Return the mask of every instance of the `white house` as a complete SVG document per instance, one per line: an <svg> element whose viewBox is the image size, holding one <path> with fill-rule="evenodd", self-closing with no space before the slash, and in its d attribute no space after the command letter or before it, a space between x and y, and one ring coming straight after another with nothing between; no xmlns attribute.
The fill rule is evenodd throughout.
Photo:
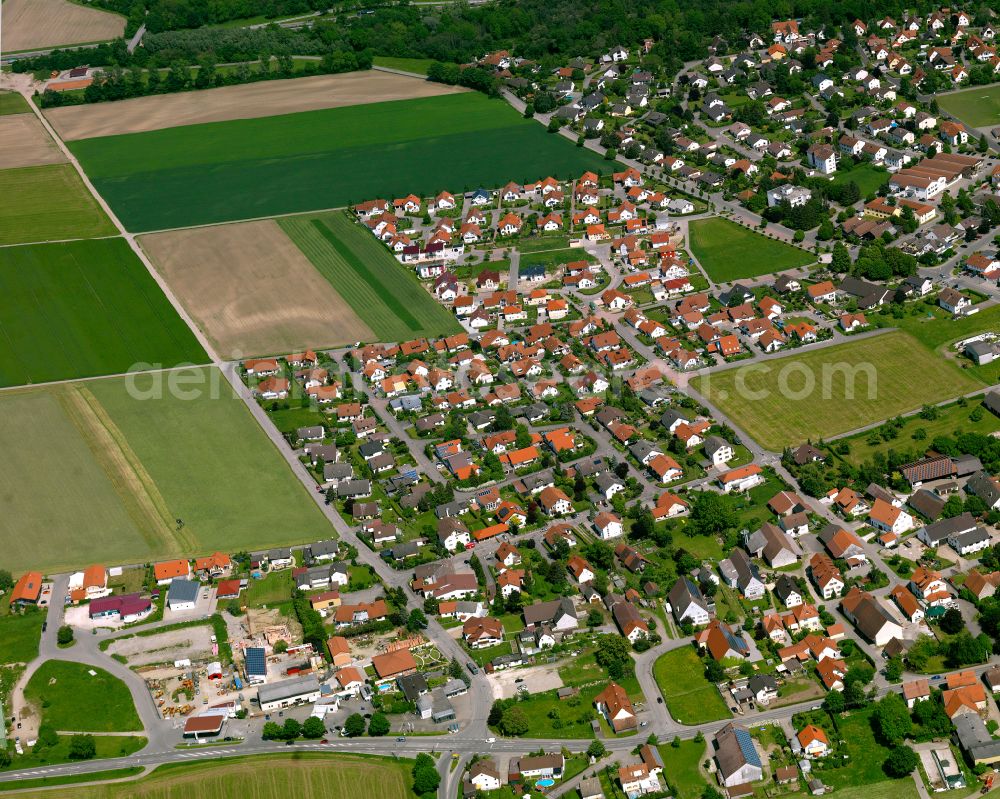
<svg viewBox="0 0 1000 799"><path fill-rule="evenodd" d="M908 531L914 527L914 519L910 514L901 508L893 505L878 497L873 504L869 514L869 522L873 528L887 532L892 532L898 535Z"/></svg>
<svg viewBox="0 0 1000 799"><path fill-rule="evenodd" d="M501 776L495 762L490 759L484 759L477 762L470 771L469 778L469 782L479 791L485 792L499 790L502 785Z"/></svg>
<svg viewBox="0 0 1000 799"><path fill-rule="evenodd" d="M601 539L606 540L619 537L623 535L623 526L621 521L616 514L608 512L601 512L594 518L594 527Z"/></svg>
<svg viewBox="0 0 1000 799"><path fill-rule="evenodd" d="M725 493L742 492L754 487L764 482L761 467L755 464L751 464L726 472L719 477L719 483Z"/></svg>

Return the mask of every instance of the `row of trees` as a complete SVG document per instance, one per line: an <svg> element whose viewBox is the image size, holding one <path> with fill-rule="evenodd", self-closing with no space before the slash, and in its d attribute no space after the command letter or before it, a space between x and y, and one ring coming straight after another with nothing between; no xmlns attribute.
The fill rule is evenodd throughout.
<svg viewBox="0 0 1000 799"><path fill-rule="evenodd" d="M480 67L471 67L463 69L456 64L447 64L439 62L434 62L429 67L427 73L428 80L450 85L458 85L482 92L490 96L496 96L499 92L499 82L496 76L491 70Z"/></svg>
<svg viewBox="0 0 1000 799"><path fill-rule="evenodd" d="M323 738L327 733L325 722L320 718L312 716L301 722L288 717L282 725L272 721L265 722L262 733L263 740L293 741L301 737L314 740ZM366 721L365 717L358 713L351 714L345 721L344 730L347 737L361 737L367 731L368 735L378 737L386 736L390 731L390 722L384 713L376 712Z"/></svg>
<svg viewBox="0 0 1000 799"><path fill-rule="evenodd" d="M145 22L148 31L155 33L177 29L196 28L207 25L215 25L233 20L263 17L268 19L303 14L328 7L326 0L213 0L207 3L203 0L94 0L93 5L127 16L126 35L130 36Z"/></svg>
<svg viewBox="0 0 1000 799"><path fill-rule="evenodd" d="M190 67L181 61L175 62L163 76L158 69L145 70L135 65L128 69L112 66L100 72L80 96L46 89L40 99L41 106L46 107L114 101L137 97L288 78L299 75L331 74L371 68L371 55L339 51L324 55L320 61L306 61L299 71L292 56L284 54L254 64L241 63L231 70L219 71L213 58L203 58L196 67Z"/></svg>

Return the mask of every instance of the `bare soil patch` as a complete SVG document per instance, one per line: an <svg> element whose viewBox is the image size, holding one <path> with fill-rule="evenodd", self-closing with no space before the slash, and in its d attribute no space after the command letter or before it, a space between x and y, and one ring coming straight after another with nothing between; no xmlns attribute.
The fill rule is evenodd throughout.
<svg viewBox="0 0 1000 799"><path fill-rule="evenodd" d="M307 348L331 347L360 340L373 340L372 332L272 219L259 221L165 232L142 237L140 241L169 285L223 358L238 358L250 355L280 354Z"/></svg>
<svg viewBox="0 0 1000 799"><path fill-rule="evenodd" d="M131 668L156 664L169 663L179 659L201 660L212 656L211 638L212 630L207 624L203 626L196 626L160 633L150 636L138 636L114 641L107 650L109 655L116 654L126 657Z"/></svg>
<svg viewBox="0 0 1000 799"><path fill-rule="evenodd" d="M126 19L120 15L62 0L4 0L1 9L5 53L31 49L109 40L123 35Z"/></svg>
<svg viewBox="0 0 1000 799"><path fill-rule="evenodd" d="M556 666L537 666L524 669L496 672L487 676L494 699L516 697L519 685L524 685L530 693L540 693L561 688L564 684ZM520 683L515 681L521 679Z"/></svg>
<svg viewBox="0 0 1000 799"><path fill-rule="evenodd" d="M144 97L115 102L49 109L45 114L61 137L66 141L103 136L141 132L194 124L263 117L345 106L427 97L462 92L467 90L415 78L373 70L367 71L272 81L173 94Z"/></svg>
<svg viewBox="0 0 1000 799"><path fill-rule="evenodd" d="M66 160L63 155L34 114L26 113L0 116L0 140L4 143L0 150L0 169L39 166L61 163Z"/></svg>

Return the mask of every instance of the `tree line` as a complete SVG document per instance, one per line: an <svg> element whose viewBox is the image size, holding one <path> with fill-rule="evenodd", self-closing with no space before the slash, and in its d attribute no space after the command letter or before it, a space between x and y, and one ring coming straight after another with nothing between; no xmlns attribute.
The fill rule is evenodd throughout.
<svg viewBox="0 0 1000 799"><path fill-rule="evenodd" d="M127 19L125 35L130 37L144 22L148 32L156 33L172 30L197 28L237 20L261 17L268 19L304 14L329 7L329 3L324 0L210 0L117 0L93 0L93 6L124 15Z"/></svg>
<svg viewBox="0 0 1000 799"><path fill-rule="evenodd" d="M80 94L68 94L47 89L38 100L42 108L122 100L137 97L170 93L310 75L339 73L371 68L371 57L350 52L339 52L326 54L320 61L306 61L298 71L291 55L282 55L273 60L262 61L255 65L240 63L235 69L220 71L213 60L205 59L195 68L177 61L163 74L157 69L147 70L137 67L126 69L115 65L99 72L92 83Z"/></svg>
<svg viewBox="0 0 1000 799"><path fill-rule="evenodd" d="M200 29L151 34L144 37L142 46L129 54L124 38L88 49L57 49L48 54L15 61L11 69L18 73L33 72L46 79L50 71L67 69L84 64L95 67L147 68L167 68L178 62L191 65L207 60L223 64L286 56L320 56L351 55L361 63L371 64L370 51L353 47L338 29L328 25L292 30L273 25L263 28Z"/></svg>

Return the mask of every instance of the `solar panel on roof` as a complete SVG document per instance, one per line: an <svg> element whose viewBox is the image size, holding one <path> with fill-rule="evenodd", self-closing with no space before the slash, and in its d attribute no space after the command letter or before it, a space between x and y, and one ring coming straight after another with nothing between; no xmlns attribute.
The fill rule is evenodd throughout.
<svg viewBox="0 0 1000 799"><path fill-rule="evenodd" d="M761 761L755 748L751 737L747 731L740 729L736 729L735 732L737 741L746 762L753 765L762 766Z"/></svg>
<svg viewBox="0 0 1000 799"><path fill-rule="evenodd" d="M250 674L266 674L266 669L265 652L263 648L247 648L245 655L246 670Z"/></svg>

